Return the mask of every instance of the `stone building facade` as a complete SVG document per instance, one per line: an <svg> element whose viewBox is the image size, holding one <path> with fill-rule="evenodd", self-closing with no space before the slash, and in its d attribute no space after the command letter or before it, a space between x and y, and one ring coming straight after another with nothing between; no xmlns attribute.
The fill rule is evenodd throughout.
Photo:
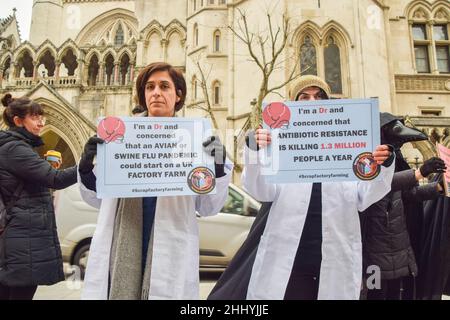
<svg viewBox="0 0 450 320"><path fill-rule="evenodd" d="M107 115L128 115L135 104L133 83L140 69L152 61L167 61L184 72L188 85L187 105L183 110L184 116L210 116L199 108L205 99L199 65L203 71L211 109L232 156L236 155L235 148L242 143L252 102L257 97L261 79L258 68L252 60L247 47L232 31L242 28L242 12L246 15L250 32L267 36L268 29L266 15L270 13L273 25L281 25L283 14L290 18L288 43L281 55L280 64L270 79L271 84L284 83L294 68L321 76L330 82L335 98L379 97L381 110L407 117L407 122L422 129L430 135L433 141L407 146L408 161L418 164L435 153L434 141L450 146L450 3L446 0L278 0L68 0L34 0L30 41L21 41L14 13L0 21L0 94L10 92L15 96L28 96L45 105L48 113L48 124L43 132L47 147L63 149L67 166L79 158L84 142L94 131L97 117ZM291 82L267 97L267 101L286 99L292 87Z"/></svg>

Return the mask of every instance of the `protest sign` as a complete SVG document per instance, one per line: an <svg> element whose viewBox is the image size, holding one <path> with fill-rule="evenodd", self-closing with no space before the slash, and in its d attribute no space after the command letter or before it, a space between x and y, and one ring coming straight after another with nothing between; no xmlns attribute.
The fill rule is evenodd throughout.
<svg viewBox="0 0 450 320"><path fill-rule="evenodd" d="M268 182L277 183L322 182L373 180L379 175L380 167L373 159L372 153L380 143L380 122L378 106L378 99L348 99L344 100L326 100L306 102L277 102L263 105L263 127L271 130L272 142L266 152L262 172Z"/></svg>
<svg viewBox="0 0 450 320"><path fill-rule="evenodd" d="M444 184L445 194L447 197L450 197L450 149L447 148L440 144L437 144L437 148L439 157L445 162L447 168L446 172L443 173Z"/></svg>
<svg viewBox="0 0 450 320"><path fill-rule="evenodd" d="M214 159L204 152L202 143L211 133L211 126L208 119L199 119L151 117L108 117L100 119L97 133L106 143L98 146L96 176L97 174L97 197L102 198L117 198L190 195L215 193L215 182Z"/></svg>

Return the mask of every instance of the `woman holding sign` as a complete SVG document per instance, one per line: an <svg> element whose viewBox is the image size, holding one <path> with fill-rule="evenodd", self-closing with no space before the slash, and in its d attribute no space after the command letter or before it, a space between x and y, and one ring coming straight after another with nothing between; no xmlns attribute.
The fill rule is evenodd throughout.
<svg viewBox="0 0 450 320"><path fill-rule="evenodd" d="M246 165L242 177L243 184L247 191L258 200L266 202L257 217L248 238L214 288L208 299L267 299L280 300L359 299L361 286L362 264L361 234L358 212L365 209L389 192L394 169L393 163L394 157L387 146L383 145L377 147L373 154L373 159L382 166L379 180L374 181L317 183L275 184L267 183L261 174L260 149L265 148L271 143L271 135L268 130L258 129L254 135L249 136L249 147L245 148ZM291 100L308 101L328 99L330 95L329 86L320 78L313 76L302 76L291 95Z"/></svg>
<svg viewBox="0 0 450 320"><path fill-rule="evenodd" d="M146 198L106 199L101 200L96 197L95 178L93 161L97 148L97 143L104 143L101 139L94 137L87 142L79 167L82 196L86 202L100 209L97 227L90 248L90 255L86 271L83 296L84 299L127 299L135 300L146 299L199 299L199 244L196 212L203 216L213 215L219 212L227 198L232 166L224 165L225 149L218 139L211 137L203 145L207 152L215 156L216 186L217 193L209 195L152 197ZM140 116L159 117L174 117L183 107L186 95L186 84L183 75L167 63L152 63L141 71L137 79L136 88L140 106L145 106L147 112Z"/></svg>

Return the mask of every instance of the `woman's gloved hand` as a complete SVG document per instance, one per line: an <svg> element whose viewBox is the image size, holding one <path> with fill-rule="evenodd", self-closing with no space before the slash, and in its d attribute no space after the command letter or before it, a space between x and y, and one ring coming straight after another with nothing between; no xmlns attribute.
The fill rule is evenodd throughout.
<svg viewBox="0 0 450 320"><path fill-rule="evenodd" d="M445 162L441 159L437 157L433 157L425 161L424 163L419 169L420 172L423 177L426 177L433 173L442 173L446 171L446 167Z"/></svg>
<svg viewBox="0 0 450 320"><path fill-rule="evenodd" d="M90 138L89 139L86 143L84 147L84 150L78 167L81 174L86 174L92 172L94 166L93 162L94 158L97 154L97 144L103 144L105 141L95 135Z"/></svg>
<svg viewBox="0 0 450 320"><path fill-rule="evenodd" d="M216 176L218 178L225 176L225 172L224 167L226 156L226 148L221 142L218 136L210 136L204 143L203 141L203 146L206 152L210 155L214 157Z"/></svg>

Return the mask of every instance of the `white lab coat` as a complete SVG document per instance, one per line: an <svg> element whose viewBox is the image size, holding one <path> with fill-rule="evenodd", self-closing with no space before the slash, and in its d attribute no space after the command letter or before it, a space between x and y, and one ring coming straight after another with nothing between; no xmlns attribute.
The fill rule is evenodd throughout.
<svg viewBox="0 0 450 320"><path fill-rule="evenodd" d="M359 299L362 277L362 253L360 224L358 211L362 211L385 196L390 190L395 164L393 163L388 169L382 166L379 180L371 181L322 183L322 260L320 274L318 299ZM259 201L273 202L264 232L260 240L248 288L247 299L251 300L260 299L283 300L305 222L312 190L312 183L294 184L267 184L261 174L261 162L263 153L250 150L245 147L245 159L252 158L251 163L246 165L242 175L242 182L245 189Z"/></svg>
<svg viewBox="0 0 450 320"><path fill-rule="evenodd" d="M226 175L216 179L216 187L217 193L213 195L177 196L159 197L156 206L153 234L153 256L149 295L148 299L199 299L199 238L196 211L203 216L215 215L221 210L228 196L228 188L231 178L232 165L227 164L225 170ZM89 258L84 283L82 299L103 300L108 299L108 282L110 263L110 252L112 243L115 218L118 202L117 198L105 199L97 199L96 193L86 188L79 177L81 194L86 203L100 209L96 229L91 244Z"/></svg>

